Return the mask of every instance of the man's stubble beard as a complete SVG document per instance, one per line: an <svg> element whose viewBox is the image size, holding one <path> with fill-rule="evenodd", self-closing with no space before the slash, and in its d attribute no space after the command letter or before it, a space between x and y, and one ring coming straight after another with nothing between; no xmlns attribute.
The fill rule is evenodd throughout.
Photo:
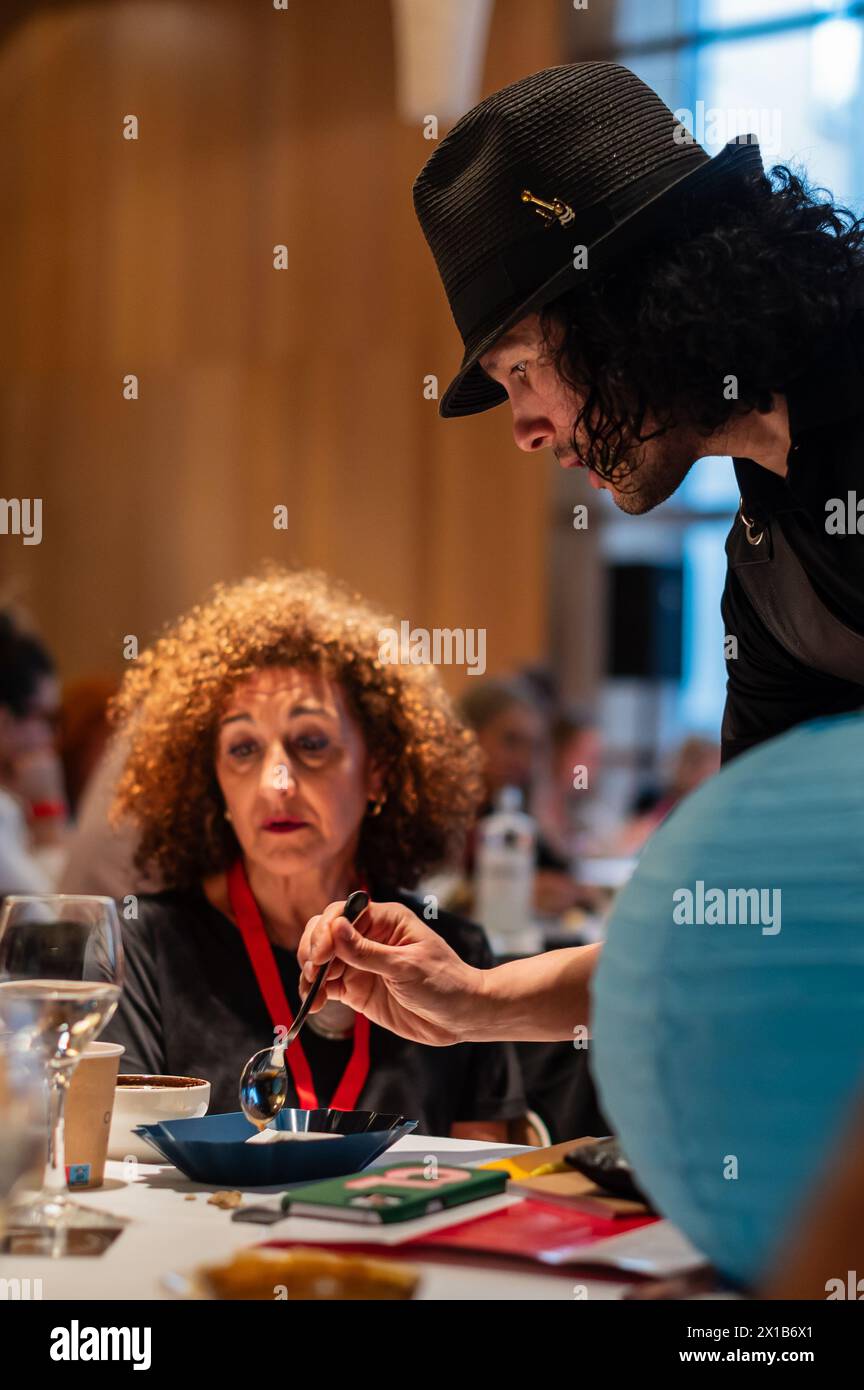
<svg viewBox="0 0 864 1390"><path fill-rule="evenodd" d="M617 507L626 514L639 515L652 510L665 501L680 487L693 465L704 452L704 442L688 431L676 429L646 444L640 445L629 455L623 466L618 465L608 488ZM617 472L621 486L614 481Z"/></svg>

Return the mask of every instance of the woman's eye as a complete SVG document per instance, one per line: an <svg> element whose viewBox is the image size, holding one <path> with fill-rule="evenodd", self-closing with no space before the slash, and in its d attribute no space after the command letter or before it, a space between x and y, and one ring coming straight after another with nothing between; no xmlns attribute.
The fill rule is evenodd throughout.
<svg viewBox="0 0 864 1390"><path fill-rule="evenodd" d="M321 754L326 751L329 745L327 738L321 735L302 735L295 740L296 745L301 752L312 755Z"/></svg>
<svg viewBox="0 0 864 1390"><path fill-rule="evenodd" d="M242 760L252 755L256 749L256 745L252 742L247 740L239 743L230 745L228 749L230 756Z"/></svg>
<svg viewBox="0 0 864 1390"><path fill-rule="evenodd" d="M516 374L522 376L523 378L527 370L527 362L521 361L511 367L511 375Z"/></svg>

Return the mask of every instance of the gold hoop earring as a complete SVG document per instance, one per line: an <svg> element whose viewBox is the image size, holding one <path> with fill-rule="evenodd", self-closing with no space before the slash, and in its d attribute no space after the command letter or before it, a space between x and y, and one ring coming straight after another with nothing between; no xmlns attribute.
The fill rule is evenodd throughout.
<svg viewBox="0 0 864 1390"><path fill-rule="evenodd" d="M371 819L381 814L384 802L384 797L379 800L377 801L370 801L367 805L367 813Z"/></svg>

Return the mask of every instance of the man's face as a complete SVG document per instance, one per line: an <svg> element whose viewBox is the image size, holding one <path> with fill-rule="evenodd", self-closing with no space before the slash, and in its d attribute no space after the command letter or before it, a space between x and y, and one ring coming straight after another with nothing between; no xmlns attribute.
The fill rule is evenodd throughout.
<svg viewBox="0 0 864 1390"><path fill-rule="evenodd" d="M514 786L526 792L531 787L545 733L543 720L539 712L528 706L515 702L502 710L477 731L477 738L486 760L485 774L488 794L493 799L504 787Z"/></svg>
<svg viewBox="0 0 864 1390"><path fill-rule="evenodd" d="M503 335L480 360L481 368L507 391L512 411L514 437L518 447L528 452L551 448L563 468L588 466L574 454L572 446L573 427L581 405L581 397L563 382L545 349L539 314L531 314ZM633 515L649 511L667 499L678 487L695 461L706 453L705 440L680 426L649 442L636 446L628 461L634 468L620 479L620 487L604 479L589 468L588 479L593 488L609 490L618 508Z"/></svg>
<svg viewBox="0 0 864 1390"><path fill-rule="evenodd" d="M54 746L55 732L54 728L60 703L60 687L54 675L44 674L38 677L25 713L20 716L7 707L0 707L0 762L12 762L36 753L42 753Z"/></svg>

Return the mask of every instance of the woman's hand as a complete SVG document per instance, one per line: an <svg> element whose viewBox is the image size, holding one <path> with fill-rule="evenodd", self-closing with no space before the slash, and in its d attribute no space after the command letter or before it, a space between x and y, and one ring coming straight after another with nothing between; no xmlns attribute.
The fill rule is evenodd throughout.
<svg viewBox="0 0 864 1390"><path fill-rule="evenodd" d="M311 1012L316 1012L328 1000L339 1000L377 1024L413 1041L434 1045L450 1045L466 1040L482 1011L484 972L466 964L443 940L404 905L397 903L370 903L353 927L342 915L345 904L338 901L308 922L298 949L304 994L321 965L328 961L332 963Z"/></svg>

